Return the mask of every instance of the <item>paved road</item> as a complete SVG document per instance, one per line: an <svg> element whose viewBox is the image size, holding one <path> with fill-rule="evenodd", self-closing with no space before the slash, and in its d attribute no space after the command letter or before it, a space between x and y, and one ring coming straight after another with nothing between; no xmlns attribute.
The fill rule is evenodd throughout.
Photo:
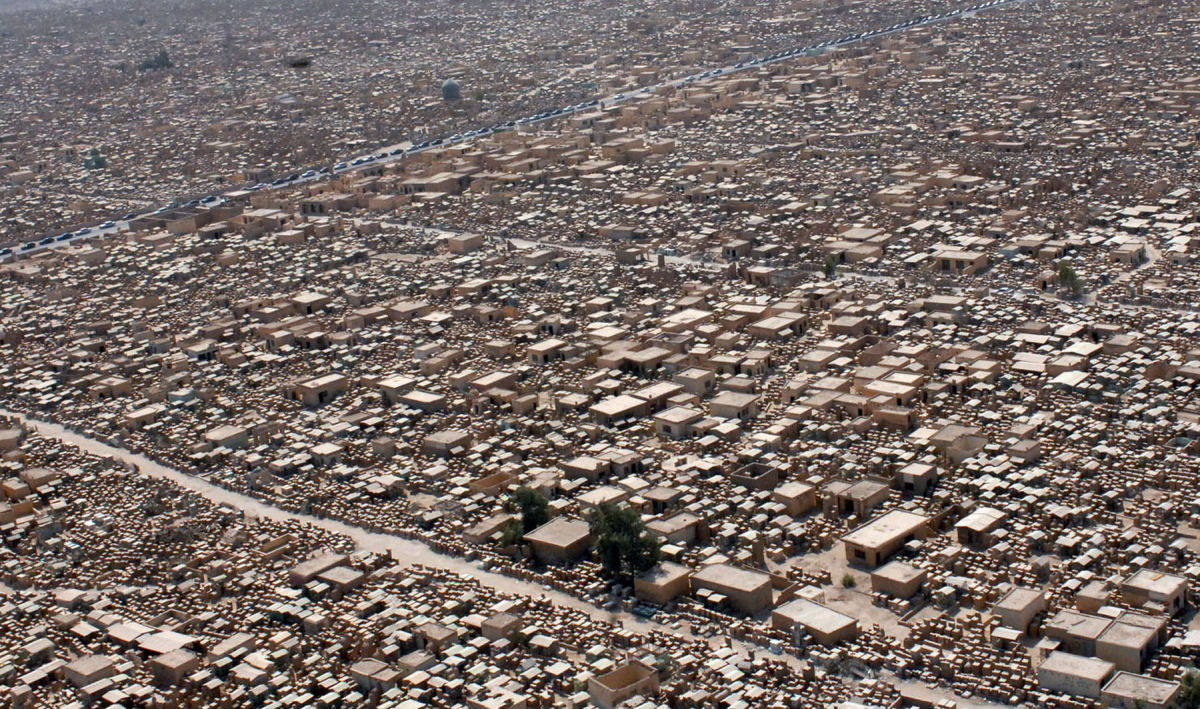
<svg viewBox="0 0 1200 709"><path fill-rule="evenodd" d="M978 12L1027 0L986 0L980 3L934 16L927 16L826 41L728 66L717 67L688 76L641 88L629 94L621 93L570 106L560 107L504 123L500 123L413 145L409 141L393 145L367 155L347 159L322 173L315 169L295 168L296 179L280 178L279 184L234 187L227 192L193 200L205 199L207 204L220 204L229 192L250 188L290 187L362 168L399 161L411 155L485 137L497 131L561 119L577 113L613 106L651 96L658 90L688 86L694 82L758 68L812 54L865 42L881 37L974 14ZM55 241L45 244L39 238L28 248L16 243L12 247L12 253L0 253L0 262L21 256L27 256L63 243ZM66 239L70 241L98 236L101 230L93 226L91 232ZM128 221L118 221L114 227L102 231L108 233L128 227Z"/></svg>

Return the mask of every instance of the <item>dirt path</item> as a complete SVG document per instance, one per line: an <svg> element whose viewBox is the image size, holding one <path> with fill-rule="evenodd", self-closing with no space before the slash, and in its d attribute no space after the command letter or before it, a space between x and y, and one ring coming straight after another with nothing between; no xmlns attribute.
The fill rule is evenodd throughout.
<svg viewBox="0 0 1200 709"><path fill-rule="evenodd" d="M724 644L720 639L715 640L698 636L686 630L643 619L630 613L606 611L565 593L483 569L469 561L435 551L418 541L370 531L339 521L286 511L250 496L226 489L199 478L161 464L146 456L106 444L75 432L61 425L34 419L19 413L0 408L0 415L14 417L43 436L73 445L92 454L132 464L142 476L170 481L199 494L214 503L239 510L249 517L274 520L298 520L352 539L360 549L381 553L389 552L402 565L420 565L455 572L474 579L503 593L536 598L545 598L558 605L582 611L595 620L610 622L641 633L664 633L694 641ZM942 689L934 689L915 683L889 678L890 682L924 697L957 701L961 709L994 709L1000 705L962 699ZM746 655L764 655L767 650L739 641L731 641L732 648ZM800 660L791 654L776 656L794 668L800 668Z"/></svg>
<svg viewBox="0 0 1200 709"><path fill-rule="evenodd" d="M490 587L505 593L537 598L544 597L557 604L585 612L594 619L612 622L640 632L664 632L694 640L704 640L688 632L644 619L629 613L606 611L568 594L495 572L488 571L467 560L435 551L421 542L396 536L369 531L359 527L335 520L286 511L251 496L232 491L178 470L163 465L146 456L109 445L70 430L61 425L32 419L17 412L0 409L0 414L17 418L43 436L70 444L90 453L135 465L139 474L147 477L168 480L199 494L216 504L239 510L249 517L274 520L298 520L352 539L360 549L381 553L389 552L402 565L421 565L455 572L478 580Z"/></svg>

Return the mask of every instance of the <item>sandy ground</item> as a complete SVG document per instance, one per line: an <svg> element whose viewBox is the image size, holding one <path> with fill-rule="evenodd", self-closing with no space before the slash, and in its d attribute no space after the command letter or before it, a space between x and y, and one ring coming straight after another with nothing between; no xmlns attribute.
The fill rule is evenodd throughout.
<svg viewBox="0 0 1200 709"><path fill-rule="evenodd" d="M505 593L549 600L556 604L582 611L594 619L618 624L628 629L646 633L665 633L693 640L701 640L719 645L724 642L699 637L686 630L643 619L630 613L606 611L565 593L482 569L473 562L437 552L417 541L370 531L338 521L285 511L250 496L232 491L159 463L147 457L88 438L57 424L32 419L16 412L0 409L0 414L18 418L43 436L59 440L96 455L134 464L141 475L170 481L202 495L214 503L242 511L248 517L277 520L296 519L351 538L360 549L381 553L388 552L402 565L417 564L459 573ZM860 618L865 623L879 623L889 634L903 632L894 615L871 604L868 597L859 590L848 590L835 586L828 599L831 606ZM994 709L1000 705L959 698L943 689L890 677L886 680L919 697L956 700L960 709ZM836 564L841 550L836 548L829 552L805 558L805 565ZM766 655L765 649L734 641L731 646L745 655ZM869 588L869 581L864 573L852 571L860 581L859 588ZM786 654L779 657L797 668L799 658ZM843 562L833 577L838 584L845 566ZM0 584L0 595L12 591Z"/></svg>

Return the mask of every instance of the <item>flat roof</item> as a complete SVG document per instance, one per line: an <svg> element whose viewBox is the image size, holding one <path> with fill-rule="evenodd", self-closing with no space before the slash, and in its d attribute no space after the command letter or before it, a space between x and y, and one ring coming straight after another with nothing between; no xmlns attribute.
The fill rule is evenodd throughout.
<svg viewBox="0 0 1200 709"><path fill-rule="evenodd" d="M1111 619L1078 612L1068 609L1063 609L1053 616L1044 628L1060 628L1072 636L1096 639L1105 631L1113 621Z"/></svg>
<svg viewBox="0 0 1200 709"><path fill-rule="evenodd" d="M337 383L346 381L346 376L335 373L331 373L303 381L298 385L309 388L320 388Z"/></svg>
<svg viewBox="0 0 1200 709"><path fill-rule="evenodd" d="M378 380L377 385L382 388L401 388L409 386L417 382L414 378L403 375L397 374Z"/></svg>
<svg viewBox="0 0 1200 709"><path fill-rule="evenodd" d="M848 488L840 493L854 498L867 498L873 496L886 489L890 489L890 485L879 480L867 479L863 479L854 483Z"/></svg>
<svg viewBox="0 0 1200 709"><path fill-rule="evenodd" d="M1125 671L1120 671L1104 686L1102 692L1106 694L1148 702L1153 704L1166 705L1180 689L1180 683Z"/></svg>
<svg viewBox="0 0 1200 709"><path fill-rule="evenodd" d="M642 388L632 393L632 396L648 400L660 397L670 396L683 390L683 386L672 382L663 382L655 383Z"/></svg>
<svg viewBox="0 0 1200 709"><path fill-rule="evenodd" d="M831 634L857 623L856 619L820 604L804 598L797 598L778 608L773 612L789 619L792 623L801 625L808 629L822 633Z"/></svg>
<svg viewBox="0 0 1200 709"><path fill-rule="evenodd" d="M689 406L676 406L665 410L655 416L655 419L665 423L683 423L704 417L703 412Z"/></svg>
<svg viewBox="0 0 1200 709"><path fill-rule="evenodd" d="M1139 590L1166 595L1172 595L1186 585L1187 580L1183 577L1147 569L1142 569L1125 581L1122 585Z"/></svg>
<svg viewBox="0 0 1200 709"><path fill-rule="evenodd" d="M241 427L225 424L223 424L212 429L205 434L205 439L211 442L220 442L246 433L248 431Z"/></svg>
<svg viewBox="0 0 1200 709"><path fill-rule="evenodd" d="M928 522L928 518L914 513L901 510L891 510L878 518L859 527L842 537L842 541L868 548L875 548L883 545L899 537L903 537L917 530Z"/></svg>
<svg viewBox="0 0 1200 709"><path fill-rule="evenodd" d="M988 532L1006 519L1008 515L1002 511L987 507L983 507L972 512L955 524L956 529L962 528L977 532Z"/></svg>
<svg viewBox="0 0 1200 709"><path fill-rule="evenodd" d="M635 580L655 585L661 585L669 583L681 577L688 576L692 573L688 567L668 561L663 561L640 575Z"/></svg>
<svg viewBox="0 0 1200 709"><path fill-rule="evenodd" d="M705 565L693 574L693 580L700 581L741 591L755 591L771 583L768 575L758 572L723 563Z"/></svg>
<svg viewBox="0 0 1200 709"><path fill-rule="evenodd" d="M646 404L644 400L628 395L618 395L601 401L591 407L592 412L610 416L614 416L622 414L638 409Z"/></svg>
<svg viewBox="0 0 1200 709"><path fill-rule="evenodd" d="M756 402L759 398L757 395L725 390L719 393L710 400L710 405L718 405L731 406L739 408L747 406Z"/></svg>
<svg viewBox="0 0 1200 709"><path fill-rule="evenodd" d="M906 583L922 577L927 573L925 570L899 561L892 561L871 572L871 575L902 583Z"/></svg>
<svg viewBox="0 0 1200 709"><path fill-rule="evenodd" d="M1150 645L1158 634L1156 629L1117 620L1111 624L1098 638L1098 642L1102 642L1120 647L1140 650Z"/></svg>
<svg viewBox="0 0 1200 709"><path fill-rule="evenodd" d="M551 338L529 346L526 351L533 352L541 352L548 351L563 347L569 344L565 341L557 338Z"/></svg>
<svg viewBox="0 0 1200 709"><path fill-rule="evenodd" d="M995 604L994 608L998 609L1016 611L1024 611L1030 604L1035 603L1045 598L1043 592L1038 590L1018 587L1013 589L1002 598Z"/></svg>
<svg viewBox="0 0 1200 709"><path fill-rule="evenodd" d="M566 517L557 517L524 535L526 541L560 547L569 547L587 538L591 533L587 522Z"/></svg>
<svg viewBox="0 0 1200 709"><path fill-rule="evenodd" d="M421 403L430 403L442 400L445 398L443 395L419 390L415 390L404 394L401 398L402 401L409 401Z"/></svg>
<svg viewBox="0 0 1200 709"><path fill-rule="evenodd" d="M786 498L790 497L792 498L801 496L812 492L816 489L812 485L797 481L789 481L779 486L772 491L774 495Z"/></svg>
<svg viewBox="0 0 1200 709"><path fill-rule="evenodd" d="M1053 651L1038 669L1039 673L1043 671L1058 673L1091 680L1097 682L1102 682L1112 672L1115 667L1113 663L1100 659L1078 655L1061 651Z"/></svg>

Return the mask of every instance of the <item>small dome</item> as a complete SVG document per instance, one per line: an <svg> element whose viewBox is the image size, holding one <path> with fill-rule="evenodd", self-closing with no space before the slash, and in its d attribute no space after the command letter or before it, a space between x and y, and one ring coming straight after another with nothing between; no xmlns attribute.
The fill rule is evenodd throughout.
<svg viewBox="0 0 1200 709"><path fill-rule="evenodd" d="M442 91L443 99L447 101L453 101L461 99L461 88L459 83L455 80L451 78L446 80L442 85Z"/></svg>

